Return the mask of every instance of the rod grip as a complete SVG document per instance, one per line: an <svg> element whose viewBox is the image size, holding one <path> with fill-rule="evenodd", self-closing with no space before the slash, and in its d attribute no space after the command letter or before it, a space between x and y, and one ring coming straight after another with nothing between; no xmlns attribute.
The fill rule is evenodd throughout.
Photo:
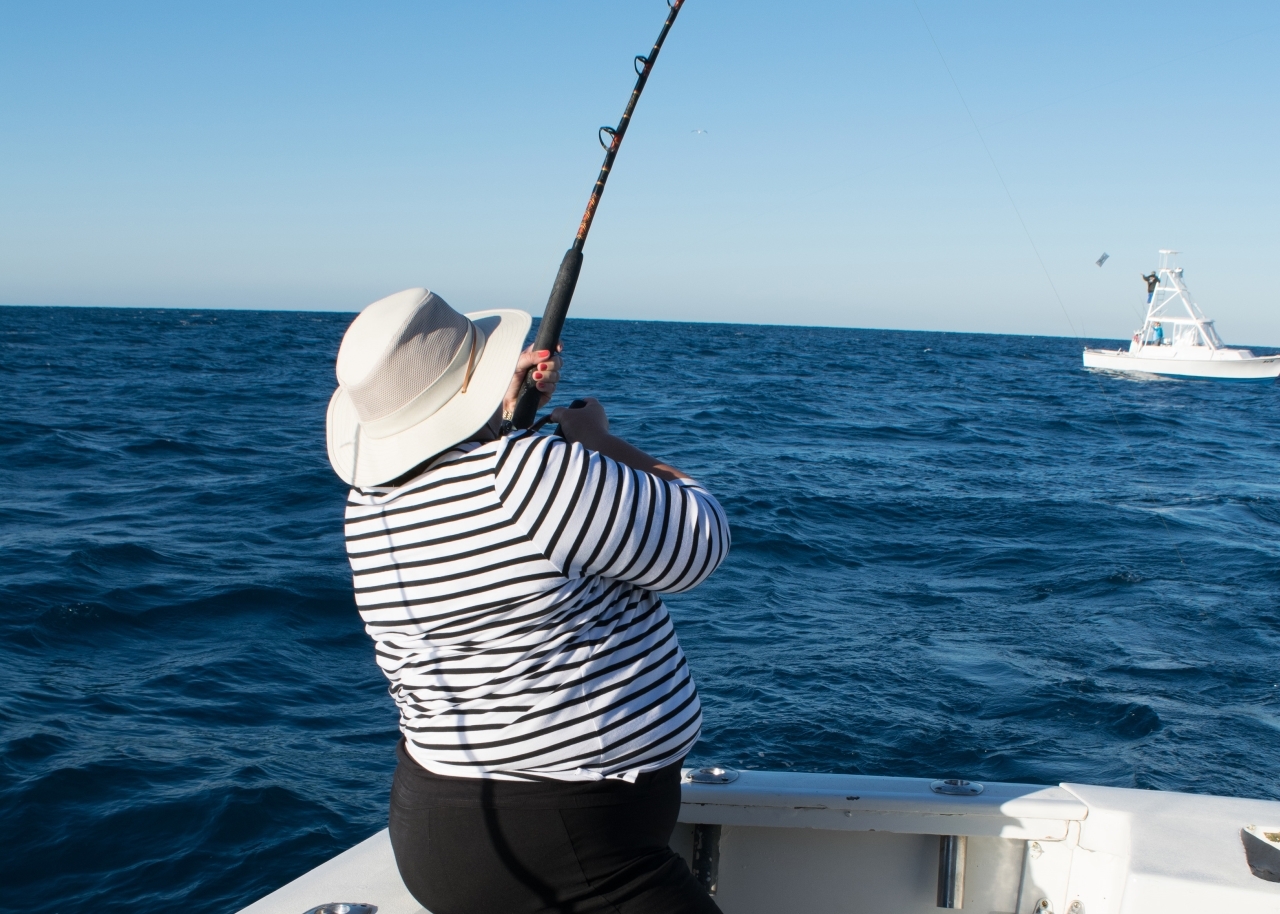
<svg viewBox="0 0 1280 914"><path fill-rule="evenodd" d="M561 336L565 319L576 285L583 259L582 252L571 247L563 257L534 342L534 351L549 350L554 353ZM531 427L538 409L540 394L530 372L526 376L512 419L513 427L523 429Z"/></svg>

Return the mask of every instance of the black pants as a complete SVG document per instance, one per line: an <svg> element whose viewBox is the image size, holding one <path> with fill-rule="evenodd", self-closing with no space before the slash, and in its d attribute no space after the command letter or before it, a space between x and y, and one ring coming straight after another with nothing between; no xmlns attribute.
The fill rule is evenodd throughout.
<svg viewBox="0 0 1280 914"><path fill-rule="evenodd" d="M693 877L683 860L668 848L680 803L679 764L639 777L634 785L616 781L581 783L531 783L443 777L426 772L409 757L400 744L390 807L390 836L400 874L412 895L433 914L674 914L719 914L719 909Z"/></svg>

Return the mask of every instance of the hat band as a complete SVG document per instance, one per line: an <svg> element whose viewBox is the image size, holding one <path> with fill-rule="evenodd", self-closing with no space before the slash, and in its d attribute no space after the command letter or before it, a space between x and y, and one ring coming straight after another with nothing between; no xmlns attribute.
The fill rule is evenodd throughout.
<svg viewBox="0 0 1280 914"><path fill-rule="evenodd" d="M406 404L392 413L376 420L360 422L360 432L372 439L386 438L405 431L434 414L461 391L468 378L468 368L479 361L486 342L486 336L474 322L470 322L470 345L462 345L439 378Z"/></svg>

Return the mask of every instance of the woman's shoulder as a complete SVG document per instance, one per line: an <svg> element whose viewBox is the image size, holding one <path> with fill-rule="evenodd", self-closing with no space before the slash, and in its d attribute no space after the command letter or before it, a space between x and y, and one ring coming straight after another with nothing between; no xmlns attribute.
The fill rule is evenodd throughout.
<svg viewBox="0 0 1280 914"><path fill-rule="evenodd" d="M399 480L383 485L350 489L347 506L384 506L460 479L470 479L493 471L501 450L499 442L466 442L429 459Z"/></svg>
<svg viewBox="0 0 1280 914"><path fill-rule="evenodd" d="M495 448L494 473L499 480L545 471L549 463L559 462L570 447L565 440L557 435L546 435L527 430L518 430L504 436L492 443Z"/></svg>

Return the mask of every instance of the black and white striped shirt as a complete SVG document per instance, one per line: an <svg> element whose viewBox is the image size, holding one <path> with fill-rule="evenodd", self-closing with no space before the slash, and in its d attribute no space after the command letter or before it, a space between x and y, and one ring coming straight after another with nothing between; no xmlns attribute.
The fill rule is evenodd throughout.
<svg viewBox="0 0 1280 914"><path fill-rule="evenodd" d="M700 702L666 609L657 595L691 589L711 574L727 554L730 533L721 507L707 491L692 481L667 482L559 438L520 432L491 442L464 444L438 457L419 476L401 486L351 490L344 526L357 604L398 707L408 752L422 767L441 775L512 779L595 780L655 770L682 758L700 736Z"/></svg>

